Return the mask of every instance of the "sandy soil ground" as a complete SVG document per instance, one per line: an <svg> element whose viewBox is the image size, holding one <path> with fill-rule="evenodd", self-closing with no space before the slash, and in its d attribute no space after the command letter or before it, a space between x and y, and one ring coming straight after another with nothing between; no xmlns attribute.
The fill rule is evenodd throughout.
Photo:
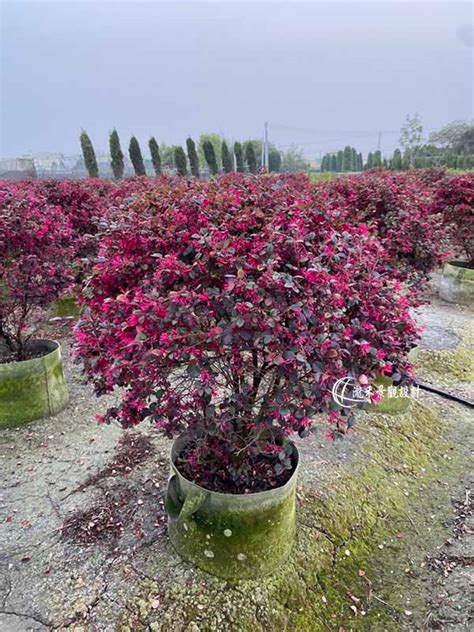
<svg viewBox="0 0 474 632"><path fill-rule="evenodd" d="M42 420L21 428L2 431L0 438L2 485L0 503L0 630L7 632L56 629L93 630L127 629L122 622L124 611L137 621L136 629L165 630L236 630L228 621L207 620L198 603L206 589L229 591L227 584L191 568L176 555L167 539L164 506L170 444L145 425L137 431L124 431L114 426L97 426L94 415L110 405L114 397L96 399L71 360L67 335L63 334L62 343L71 399L66 409L53 418ZM472 503L469 487L469 469L467 465L455 483L450 483L443 500L442 524L434 542L429 537L419 551L421 561L415 570L406 571L408 583L401 586L407 614L393 629L469 630L474 625L472 607L474 549ZM343 463L356 469L362 456L357 432L345 442L330 443L318 437L302 443L302 485L320 491ZM472 312L437 302L420 310L419 322L427 328L422 345L430 351L448 353L464 345L471 354ZM163 619L163 612L174 612L169 597L164 611L159 596L147 600L147 616L140 620L141 596L148 581L169 586L190 584L204 586L196 594L194 620L181 625L179 618ZM468 451L473 444L473 410L433 395L423 395L424 400L430 402L459 429L452 435L459 450ZM424 380L462 396L473 398L473 386L448 370L442 375L428 363L419 368ZM424 595L420 612L411 611L410 598L414 591ZM348 629L369 629L359 623ZM335 629L329 620L328 630Z"/></svg>

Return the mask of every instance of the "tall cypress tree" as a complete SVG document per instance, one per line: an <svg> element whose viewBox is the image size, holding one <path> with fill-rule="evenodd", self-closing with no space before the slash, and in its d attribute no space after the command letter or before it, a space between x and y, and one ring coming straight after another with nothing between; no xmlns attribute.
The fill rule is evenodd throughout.
<svg viewBox="0 0 474 632"><path fill-rule="evenodd" d="M85 166L87 170L89 177L93 178L98 177L98 167L95 152L91 141L87 133L83 129L80 135L80 142L84 160Z"/></svg>
<svg viewBox="0 0 474 632"><path fill-rule="evenodd" d="M243 172L244 168L243 151L241 143L236 141L234 144L234 150L236 165L236 171L239 172Z"/></svg>
<svg viewBox="0 0 474 632"><path fill-rule="evenodd" d="M352 153L351 148L350 146L346 146L343 153L342 170L343 172L347 172L352 170Z"/></svg>
<svg viewBox="0 0 474 632"><path fill-rule="evenodd" d="M155 138L151 137L148 143L152 162L155 173L158 177L162 171L161 162L161 158L158 144Z"/></svg>
<svg viewBox="0 0 474 632"><path fill-rule="evenodd" d="M269 172L279 172L281 167L281 155L279 151L275 148L270 148L269 153Z"/></svg>
<svg viewBox="0 0 474 632"><path fill-rule="evenodd" d="M353 171L357 171L358 169L357 164L358 166L358 158L356 149L353 146L351 149L351 170Z"/></svg>
<svg viewBox="0 0 474 632"><path fill-rule="evenodd" d="M401 152L399 148L398 148L394 151L392 163L392 168L395 170L402 170L402 156Z"/></svg>
<svg viewBox="0 0 474 632"><path fill-rule="evenodd" d="M124 169L124 156L120 144L120 140L116 128L110 133L109 140L109 144L111 160L111 166L114 177L117 181L123 177Z"/></svg>
<svg viewBox="0 0 474 632"><path fill-rule="evenodd" d="M146 175L146 172L141 151L138 141L135 136L132 136L129 146L129 153L130 159L134 168L135 174L138 176L142 176Z"/></svg>
<svg viewBox="0 0 474 632"><path fill-rule="evenodd" d="M190 169L193 176L198 177L200 176L199 167L199 161L195 143L190 136L186 139L187 152L190 165Z"/></svg>
<svg viewBox="0 0 474 632"><path fill-rule="evenodd" d="M250 173L255 174L257 173L257 162L254 149L252 142L246 142L245 151L245 156L248 167Z"/></svg>
<svg viewBox="0 0 474 632"><path fill-rule="evenodd" d="M232 157L231 156L227 144L223 139L221 148L222 162L223 170L225 173L229 173L233 171Z"/></svg>
<svg viewBox="0 0 474 632"><path fill-rule="evenodd" d="M363 157L361 152L359 152L357 156L357 171L363 171Z"/></svg>
<svg viewBox="0 0 474 632"><path fill-rule="evenodd" d="M332 154L330 160L330 171L335 172L337 172L337 158L336 154Z"/></svg>
<svg viewBox="0 0 474 632"><path fill-rule="evenodd" d="M218 167L214 147L212 143L207 139L202 145L206 162L209 168L211 175L218 175Z"/></svg>
<svg viewBox="0 0 474 632"><path fill-rule="evenodd" d="M342 172L343 170L343 151L341 150L340 149L337 153L337 172Z"/></svg>
<svg viewBox="0 0 474 632"><path fill-rule="evenodd" d="M328 171L328 154L325 154L323 157L321 164L321 169L320 167L321 172L325 172Z"/></svg>
<svg viewBox="0 0 474 632"><path fill-rule="evenodd" d="M382 167L382 157L381 152L382 151L378 150L374 152L373 161L373 166L376 167Z"/></svg>
<svg viewBox="0 0 474 632"><path fill-rule="evenodd" d="M374 165L373 164L373 156L372 152L369 152L367 158L366 169L372 169Z"/></svg>
<svg viewBox="0 0 474 632"><path fill-rule="evenodd" d="M187 176L187 169L186 154L181 146L176 146L174 149L174 160L176 167L178 176Z"/></svg>

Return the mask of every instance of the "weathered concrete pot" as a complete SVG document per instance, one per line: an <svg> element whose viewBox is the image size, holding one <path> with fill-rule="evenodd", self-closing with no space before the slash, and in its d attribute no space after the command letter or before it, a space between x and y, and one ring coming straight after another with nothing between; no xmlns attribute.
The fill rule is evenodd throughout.
<svg viewBox="0 0 474 632"><path fill-rule="evenodd" d="M390 377L380 375L373 380L372 384L375 390L380 387L383 389L383 400L376 404L367 404L362 408L370 412L374 412L390 414L399 414L405 412L408 408L410 404L410 397L399 397L399 392L397 388L397 397L391 397L389 389L394 388L394 382Z"/></svg>
<svg viewBox="0 0 474 632"><path fill-rule="evenodd" d="M211 574L230 579L257 578L273 572L289 554L293 545L295 533L295 495L299 455L296 446L293 446L295 463L294 471L289 481L283 486L272 490L248 494L229 494L210 491L185 478L175 466L176 458L188 440L183 436L176 440L172 448L171 459L172 476L169 481L166 502L168 517L168 533L175 548L182 557Z"/></svg>
<svg viewBox="0 0 474 632"><path fill-rule="evenodd" d="M452 303L456 303L464 305L474 305L474 269L469 267L466 262L458 261L452 261L445 263L439 285L439 293L441 298L446 301Z"/></svg>
<svg viewBox="0 0 474 632"><path fill-rule="evenodd" d="M65 407L69 399L67 386L64 376L60 345L56 341L44 340L36 340L31 343L31 349L46 352L43 356L29 360L4 364L0 364L0 428L17 426L47 416L55 414Z"/></svg>

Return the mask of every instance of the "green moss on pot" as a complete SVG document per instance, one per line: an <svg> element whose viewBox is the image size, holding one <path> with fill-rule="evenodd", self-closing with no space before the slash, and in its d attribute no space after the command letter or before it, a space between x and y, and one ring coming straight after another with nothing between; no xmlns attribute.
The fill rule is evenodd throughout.
<svg viewBox="0 0 474 632"><path fill-rule="evenodd" d="M183 557L209 573L229 579L256 578L272 572L289 554L293 545L295 530L295 497L298 454L295 446L295 469L291 478L284 486L263 492L248 494L228 494L209 491L186 479L179 471L174 462L186 440L184 437L176 441L172 454L172 467L174 474L169 482L166 504L169 536L175 548Z"/></svg>
<svg viewBox="0 0 474 632"><path fill-rule="evenodd" d="M56 414L66 406L69 396L66 382L64 376L60 347L56 341L38 340L31 344L32 349L45 352L43 356L29 360L4 364L0 364L0 428L17 426L47 416Z"/></svg>
<svg viewBox="0 0 474 632"><path fill-rule="evenodd" d="M447 302L460 304L474 306L474 269L469 267L466 262L454 261L445 263L439 286L439 293L441 298Z"/></svg>

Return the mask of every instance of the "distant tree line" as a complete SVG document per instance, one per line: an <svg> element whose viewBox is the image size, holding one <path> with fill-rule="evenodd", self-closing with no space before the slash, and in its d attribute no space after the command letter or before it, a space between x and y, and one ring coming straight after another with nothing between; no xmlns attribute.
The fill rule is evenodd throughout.
<svg viewBox="0 0 474 632"><path fill-rule="evenodd" d="M380 150L369 152L365 162L361 154L354 147L346 146L343 150L327 153L323 156L320 168L321 172L355 172L380 167L395 170L406 170L412 168L444 167L462 169L474 169L474 122L455 121L430 135L428 142L423 142L423 128L419 115L407 116L400 134L400 142L402 149L396 148L390 157L383 157Z"/></svg>
<svg viewBox="0 0 474 632"><path fill-rule="evenodd" d="M217 134L202 134L197 143L190 137L186 138L185 150L183 147L163 144L159 145L154 137L149 138L148 144L150 159L144 159L138 139L133 135L129 143L128 154L134 173L138 176L143 176L152 169L156 175L160 175L164 169L172 169L179 175L185 176L190 174L195 177L206 175L216 176L220 173L243 172L258 173L262 166L262 142L258 140L238 141L231 144ZM307 171L311 166L299 150L293 147L284 152L279 150L273 145L269 146L269 172L288 171ZM123 177L126 169L125 158L117 130L113 129L109 136L110 167L114 178L118 180ZM80 140L85 166L90 177L98 177L98 167L95 152L91 141L86 132L82 130Z"/></svg>

